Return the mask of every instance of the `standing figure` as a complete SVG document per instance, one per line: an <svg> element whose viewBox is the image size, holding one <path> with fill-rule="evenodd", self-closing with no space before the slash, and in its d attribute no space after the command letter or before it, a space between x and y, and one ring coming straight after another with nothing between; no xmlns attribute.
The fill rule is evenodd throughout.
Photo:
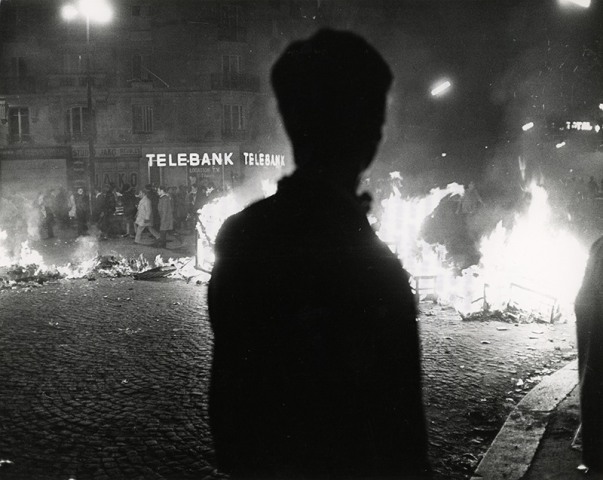
<svg viewBox="0 0 603 480"><path fill-rule="evenodd" d="M78 187L76 192L73 196L73 201L75 209L75 216L77 228L77 235L80 236L86 235L88 231L88 221L90 209L88 195L82 187Z"/></svg>
<svg viewBox="0 0 603 480"><path fill-rule="evenodd" d="M45 238L50 239L54 238L54 227L55 219L53 211L51 207L51 199L48 194L40 193L37 199L37 208L39 216L39 228L40 238Z"/></svg>
<svg viewBox="0 0 603 480"><path fill-rule="evenodd" d="M426 429L422 399L420 352L415 303L407 273L396 256L380 241L367 220L365 197L357 194L361 173L371 164L380 143L392 74L382 57L363 38L348 32L322 30L309 39L291 44L272 69L272 83L288 136L292 142L296 171L279 182L277 193L250 206L225 221L215 243L216 259L209 286L208 301L214 344L209 403L209 412L218 468L236 479L384 479L430 479Z"/></svg>
<svg viewBox="0 0 603 480"><path fill-rule="evenodd" d="M125 234L122 236L127 237L135 237L135 228L134 224L135 220L137 207L136 206L136 198L134 190L128 183L125 183L122 188L122 197L121 197L123 209L123 218Z"/></svg>
<svg viewBox="0 0 603 480"><path fill-rule="evenodd" d="M167 244L167 233L173 230L174 215L173 214L173 202L165 187L160 186L158 189L159 200L158 201L158 209L160 221L159 224L160 237L158 242L154 245L161 248L165 248Z"/></svg>
<svg viewBox="0 0 603 480"><path fill-rule="evenodd" d="M142 235L145 229L148 229L151 234L156 240L160 237L159 233L154 228L152 222L152 208L151 201L149 197L149 190L146 189L141 191L141 198L138 204L135 223L136 233L134 242L138 244L143 244L142 239Z"/></svg>
<svg viewBox="0 0 603 480"><path fill-rule="evenodd" d="M593 473L603 474L603 236L593 244L585 273L584 280L575 302L580 390L581 425L582 435L582 459L585 466Z"/></svg>

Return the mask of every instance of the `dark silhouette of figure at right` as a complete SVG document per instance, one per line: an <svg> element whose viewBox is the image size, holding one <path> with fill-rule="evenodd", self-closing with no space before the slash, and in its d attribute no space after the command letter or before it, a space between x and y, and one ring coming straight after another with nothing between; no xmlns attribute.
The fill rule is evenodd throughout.
<svg viewBox="0 0 603 480"><path fill-rule="evenodd" d="M216 240L216 260L209 287L209 313L214 336L214 346L209 410L218 468L236 479L338 479L430 478L421 385L420 353L415 305L407 274L387 246L380 241L367 220L367 196L357 196L360 174L371 164L380 142L388 92L392 79L390 69L374 48L356 34L323 29L309 39L291 44L272 68L272 82L282 117L293 147L297 171L279 182L278 192L226 220Z"/></svg>
<svg viewBox="0 0 603 480"><path fill-rule="evenodd" d="M588 467L591 473L603 474L603 237L597 240L592 246L582 285L575 302L580 390L581 427L582 437L582 456L583 464Z"/></svg>

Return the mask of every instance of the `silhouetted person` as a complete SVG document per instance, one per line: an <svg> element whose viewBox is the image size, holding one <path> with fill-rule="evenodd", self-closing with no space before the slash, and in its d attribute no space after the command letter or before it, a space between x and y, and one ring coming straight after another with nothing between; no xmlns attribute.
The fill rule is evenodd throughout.
<svg viewBox="0 0 603 480"><path fill-rule="evenodd" d="M580 386L580 396L582 435L582 461L592 471L603 475L603 238L599 238L592 246L583 282L575 302Z"/></svg>
<svg viewBox="0 0 603 480"><path fill-rule="evenodd" d="M88 195L82 187L78 187L76 192L73 197L74 198L75 214L76 221L77 225L77 235L79 236L86 235L88 231L88 221L90 208L89 207L89 199Z"/></svg>
<svg viewBox="0 0 603 480"><path fill-rule="evenodd" d="M387 92L392 81L391 72L379 54L361 38L351 33L323 30L308 40L293 43L273 66L272 81L285 127L292 143L297 169L290 177L281 180L276 194L252 205L225 221L216 241L216 261L209 287L209 314L215 338L209 410L218 468L236 478L280 479L341 478L428 478L429 470L421 389L420 356L415 305L406 273L390 250L379 240L367 221L363 199L355 195L361 172L369 166L377 150L384 121Z"/></svg>

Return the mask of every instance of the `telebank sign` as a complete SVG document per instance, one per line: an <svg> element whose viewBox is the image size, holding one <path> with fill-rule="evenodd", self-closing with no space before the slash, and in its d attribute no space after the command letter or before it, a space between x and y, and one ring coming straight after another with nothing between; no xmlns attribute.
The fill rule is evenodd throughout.
<svg viewBox="0 0 603 480"><path fill-rule="evenodd" d="M169 153L145 154L149 167L194 167L235 166L235 159L233 159L234 152L205 153ZM280 168L285 166L285 155L263 153L241 152L239 160L244 166L261 167L273 167Z"/></svg>

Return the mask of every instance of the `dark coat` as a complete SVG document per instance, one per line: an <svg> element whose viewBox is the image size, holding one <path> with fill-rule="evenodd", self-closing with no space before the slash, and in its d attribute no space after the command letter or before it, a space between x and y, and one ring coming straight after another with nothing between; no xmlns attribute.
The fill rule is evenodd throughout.
<svg viewBox="0 0 603 480"><path fill-rule="evenodd" d="M76 192L73 196L75 205L75 210L76 218L84 220L88 219L89 213L89 201L88 196L85 192L81 194Z"/></svg>
<svg viewBox="0 0 603 480"><path fill-rule="evenodd" d="M603 238L599 238L593 245L582 285L575 302L580 386L581 421L582 425L582 453L583 463L597 472L603 472Z"/></svg>
<svg viewBox="0 0 603 480"><path fill-rule="evenodd" d="M173 230L173 206L171 197L169 194L165 194L160 196L158 202L158 209L160 220L159 230L163 231L169 231Z"/></svg>
<svg viewBox="0 0 603 480"><path fill-rule="evenodd" d="M420 356L415 304L406 273L390 250L379 240L353 197L349 197L298 173L280 182L277 194L251 206L226 220L216 242L216 261L209 287L209 313L215 341L210 392L210 420L219 468L237 478L313 478L327 474L332 478L422 478L428 470L426 433L421 392Z"/></svg>
<svg viewBox="0 0 603 480"><path fill-rule="evenodd" d="M124 210L124 215L128 221L133 221L136 216L137 208L137 199L134 191L131 187L130 189L123 191L121 199Z"/></svg>

